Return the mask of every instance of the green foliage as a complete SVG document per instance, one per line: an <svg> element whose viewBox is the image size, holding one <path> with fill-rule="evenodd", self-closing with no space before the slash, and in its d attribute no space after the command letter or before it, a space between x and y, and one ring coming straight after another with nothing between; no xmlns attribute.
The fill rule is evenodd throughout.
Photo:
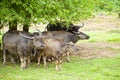
<svg viewBox="0 0 120 80"><path fill-rule="evenodd" d="M96 2L96 10L98 11L102 11L115 12L117 11L118 13L120 10L120 0L98 0L94 1Z"/></svg>
<svg viewBox="0 0 120 80"><path fill-rule="evenodd" d="M30 24L32 22L53 22L55 20L65 20L66 22L70 22L79 21L83 19L89 18L95 11L120 11L120 1L118 0L1 0L0 3L0 22L7 21L5 22L14 21L16 20L19 23L26 24Z"/></svg>
<svg viewBox="0 0 120 80"><path fill-rule="evenodd" d="M93 10L92 3L93 3L91 0L90 5L88 6L88 4L86 0L66 0L54 1L56 0L51 1L47 0L49 1L46 1L44 5L45 7L42 6L42 10L40 16L41 14L41 19L44 18L46 18L44 19L50 21L54 19L58 19L68 21L72 21L79 20L85 18L86 18L91 15L91 12L89 12ZM89 7L90 6L92 7L89 8Z"/></svg>
<svg viewBox="0 0 120 80"><path fill-rule="evenodd" d="M91 16L92 12L94 9L94 2L93 0L1 0L0 3L0 21L12 21L17 20L18 23L26 24L30 24L32 22L36 22L36 21L40 22L44 22L48 21L50 22L55 20L56 19L64 20L68 22L74 21L78 21L82 19L89 18L87 17ZM87 2L89 1L89 3Z"/></svg>
<svg viewBox="0 0 120 80"><path fill-rule="evenodd" d="M26 24L30 22L29 18L30 17L26 15L30 14L34 15L34 10L33 12L34 8L35 7L32 8L30 4L31 3L35 4L33 2L35 1L31 0L30 1L28 0L23 1L21 0L10 0L12 1L6 0L2 0L0 4L1 8L0 6L1 9L0 14L1 12L0 20L2 21L6 21L4 20L8 21L12 21L17 20L18 23L25 23Z"/></svg>

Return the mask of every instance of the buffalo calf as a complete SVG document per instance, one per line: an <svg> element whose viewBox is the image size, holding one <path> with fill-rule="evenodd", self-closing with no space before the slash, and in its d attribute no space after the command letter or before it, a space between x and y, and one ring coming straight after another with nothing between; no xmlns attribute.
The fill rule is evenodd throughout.
<svg viewBox="0 0 120 80"><path fill-rule="evenodd" d="M52 56L55 60L56 68L54 69L59 70L61 70L61 65L64 58L64 57L68 56L69 58L69 52L70 54L71 50L75 50L70 48L73 48L69 46L74 46L68 43L66 43L62 41L57 39L53 39L49 38L50 39L46 38L48 39L43 39L44 45L45 45L44 49L43 49L40 51L38 57L39 55L38 60L38 64L36 65L39 65L40 64L41 56L43 56L44 65L46 68L47 63L46 65L46 61L47 57L51 56L50 57Z"/></svg>

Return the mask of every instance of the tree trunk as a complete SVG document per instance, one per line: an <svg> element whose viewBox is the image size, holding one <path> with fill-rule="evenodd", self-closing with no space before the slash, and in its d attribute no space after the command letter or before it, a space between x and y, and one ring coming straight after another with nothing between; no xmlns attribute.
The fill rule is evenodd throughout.
<svg viewBox="0 0 120 80"><path fill-rule="evenodd" d="M24 31L28 32L29 30L30 22L31 16L31 12L30 14L27 10L26 15L26 20L27 24L26 22L23 26L23 31Z"/></svg>
<svg viewBox="0 0 120 80"><path fill-rule="evenodd" d="M28 32L29 30L29 25L25 24L23 26L23 31L24 31Z"/></svg>
<svg viewBox="0 0 120 80"><path fill-rule="evenodd" d="M17 21L15 20L13 21L9 21L9 30L14 31L12 30L17 30Z"/></svg>
<svg viewBox="0 0 120 80"><path fill-rule="evenodd" d="M3 25L1 21L0 23L0 29L4 28L3 27Z"/></svg>

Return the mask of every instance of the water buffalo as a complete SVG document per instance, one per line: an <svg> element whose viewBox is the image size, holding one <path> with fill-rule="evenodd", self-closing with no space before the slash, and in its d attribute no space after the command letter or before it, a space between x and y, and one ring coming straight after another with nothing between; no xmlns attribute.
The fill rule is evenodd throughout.
<svg viewBox="0 0 120 80"><path fill-rule="evenodd" d="M54 69L59 70L61 70L61 64L65 56L69 57L69 54L74 52L75 51L74 47L75 49L75 45L71 44L71 41L70 43L66 43L60 40L56 39L45 38L44 40L43 38L44 45L45 43L45 48L41 50L38 54L38 64L36 65L39 65L40 64L41 56L43 56L44 65L46 68L47 63L46 65L46 58L50 56L51 57L52 56L55 60L56 68Z"/></svg>
<svg viewBox="0 0 120 80"><path fill-rule="evenodd" d="M71 42L75 43L79 40L88 39L91 38L86 34L82 32L77 32L74 34L69 32L63 31L45 31L41 33L43 34L43 35L48 38L53 38L57 39L62 40L65 42Z"/></svg>
<svg viewBox="0 0 120 80"><path fill-rule="evenodd" d="M54 23L49 23L46 28L48 32L49 31L65 31L73 33L75 32L79 32L79 28L81 28L85 25L84 24L83 22L82 25L77 26L72 23L68 23L67 25L67 22L57 22L57 21Z"/></svg>
<svg viewBox="0 0 120 80"><path fill-rule="evenodd" d="M41 37L39 36L34 35L36 36L32 36L29 32L17 31L9 31L5 33L2 38L3 53L3 60L4 58L3 63L4 65L6 62L6 51L7 51L12 54L15 55L19 55L21 63L21 69L25 69L27 65L26 66L26 61L30 56L31 55L33 50L36 49L40 49L44 47L44 45L41 40Z"/></svg>

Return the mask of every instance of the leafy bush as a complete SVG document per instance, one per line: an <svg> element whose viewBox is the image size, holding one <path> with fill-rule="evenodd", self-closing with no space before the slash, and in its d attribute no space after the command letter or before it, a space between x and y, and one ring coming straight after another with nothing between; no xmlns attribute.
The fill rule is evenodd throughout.
<svg viewBox="0 0 120 80"><path fill-rule="evenodd" d="M96 5L96 11L103 11L116 12L116 11L119 12L120 10L120 0L97 0L95 1Z"/></svg>
<svg viewBox="0 0 120 80"><path fill-rule="evenodd" d="M20 0L2 0L0 3L0 22L3 21L9 21L7 22L17 20L18 23L26 24L30 24L30 22L37 22L35 21L41 22L52 21L56 19L64 20L68 22L73 21L78 21L82 19L89 18L87 17L91 16L92 12L94 9L94 0L25 0L26 1ZM89 1L89 3L87 2Z"/></svg>

